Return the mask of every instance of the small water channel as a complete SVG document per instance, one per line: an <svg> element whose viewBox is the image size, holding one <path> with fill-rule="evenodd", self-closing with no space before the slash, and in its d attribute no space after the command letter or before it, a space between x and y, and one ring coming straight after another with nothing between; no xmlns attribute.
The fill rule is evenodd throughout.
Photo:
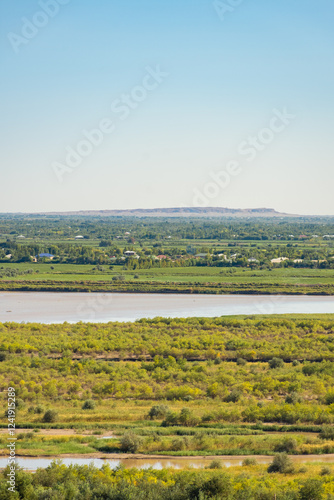
<svg viewBox="0 0 334 500"><path fill-rule="evenodd" d="M245 456L224 456L222 457L189 457L183 458L178 457L137 458L106 459L98 458L74 458L68 457L61 460L66 465L87 465L92 464L96 467L100 468L104 464L108 463L113 470L122 464L127 468L135 467L142 469L152 468L158 470L171 467L178 469L193 467L194 468L204 468L210 464L215 459L219 459L224 467L241 466ZM50 465L54 458L44 458L18 457L17 464L27 470L35 470L38 468L44 468ZM315 462L329 464L334 463L334 455L297 455L291 457L293 462L301 464L304 463L313 463ZM269 464L273 458L272 456L253 456L250 458L255 458L259 464ZM6 467L7 463L7 459L3 457L0 460L0 468Z"/></svg>

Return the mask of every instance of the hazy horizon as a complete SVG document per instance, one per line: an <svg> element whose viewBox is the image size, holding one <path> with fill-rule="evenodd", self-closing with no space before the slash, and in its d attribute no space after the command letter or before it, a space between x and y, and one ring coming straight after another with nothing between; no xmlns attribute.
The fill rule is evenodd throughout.
<svg viewBox="0 0 334 500"><path fill-rule="evenodd" d="M0 85L3 98L1 108L1 186L0 213L26 213L208 206L246 209L264 207L291 214L331 216L334 212L332 189L334 180L333 157L334 60L333 3L313 0L276 2L261 0L171 0L165 4L157 0L101 1L96 4L91 0L17 0L0 4L1 53L3 74Z"/></svg>
<svg viewBox="0 0 334 500"><path fill-rule="evenodd" d="M0 215L50 215L54 214L58 215L77 214L85 215L89 213L112 212L124 212L147 211L172 210L192 209L215 210L224 209L236 211L255 211L257 210L262 211L266 210L273 211L278 214L276 217L283 215L301 218L306 217L325 218L327 217L332 218L334 215L329 213L320 215L316 214L291 213L278 211L274 208L270 207L220 207L216 206L212 207L179 207L173 206L167 207L163 207L138 207L122 209L107 208L97 209L86 209L55 211L43 211L27 212L23 211L19 212L0 212ZM197 217L195 213L193 217ZM204 214L201 218L205 218ZM224 215L220 216L224 219ZM165 216L169 218L169 215ZM274 215L273 219L275 219Z"/></svg>

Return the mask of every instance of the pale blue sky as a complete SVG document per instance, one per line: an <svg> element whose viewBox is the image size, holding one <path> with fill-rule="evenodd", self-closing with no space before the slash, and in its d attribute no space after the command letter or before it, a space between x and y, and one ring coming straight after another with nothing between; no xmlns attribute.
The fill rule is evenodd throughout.
<svg viewBox="0 0 334 500"><path fill-rule="evenodd" d="M310 214L334 214L333 190L334 42L334 2L330 0L245 0L239 2L221 0L220 17L211 0L2 0L0 5L1 53L1 185L0 212L17 211L47 211L206 205L234 207L271 207L284 212ZM84 130L96 129L107 118L112 131L95 137L102 144L87 146ZM90 154L79 158L77 168L66 161L67 148L77 150L79 142ZM111 105L132 93L130 100L122 112ZM238 162L238 168L226 175L231 160ZM293 117L273 122L275 115L284 113ZM164 74L155 80L150 74L159 68ZM246 145L259 135L254 146ZM212 181L218 175L225 182ZM267 130L275 122L274 130Z"/></svg>

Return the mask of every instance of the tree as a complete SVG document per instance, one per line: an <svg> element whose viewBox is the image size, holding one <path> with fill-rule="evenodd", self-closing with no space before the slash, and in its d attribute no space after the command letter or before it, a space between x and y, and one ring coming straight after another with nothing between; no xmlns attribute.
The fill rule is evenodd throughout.
<svg viewBox="0 0 334 500"><path fill-rule="evenodd" d="M127 431L121 438L120 442L121 446L121 450L127 453L136 453L139 449L142 444L142 438L134 433L130 431Z"/></svg>
<svg viewBox="0 0 334 500"><path fill-rule="evenodd" d="M273 462L269 465L268 470L267 468L268 473L273 473L277 472L285 474L290 474L294 472L294 467L292 462L288 455L285 453L280 453L274 457Z"/></svg>

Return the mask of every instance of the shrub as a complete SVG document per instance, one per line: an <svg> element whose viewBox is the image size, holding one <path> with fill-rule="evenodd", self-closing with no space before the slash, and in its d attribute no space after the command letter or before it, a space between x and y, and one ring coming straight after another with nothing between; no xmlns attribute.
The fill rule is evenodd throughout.
<svg viewBox="0 0 334 500"><path fill-rule="evenodd" d="M331 475L332 472L330 467L326 466L322 467L320 474L322 476Z"/></svg>
<svg viewBox="0 0 334 500"><path fill-rule="evenodd" d="M123 275L116 275L118 276L113 276L112 279L112 281L125 281L125 276Z"/></svg>
<svg viewBox="0 0 334 500"><path fill-rule="evenodd" d="M164 427L171 426L180 425L188 427L195 426L199 423L199 419L193 415L193 414L189 409L185 408L183 408L180 413L181 414L178 414L174 412L168 412L166 415L164 420L161 425Z"/></svg>
<svg viewBox="0 0 334 500"><path fill-rule="evenodd" d="M272 473L277 472L285 474L290 474L294 472L294 466L291 460L287 454L285 453L280 453L274 457L273 462L269 465L268 470L267 468L268 473Z"/></svg>
<svg viewBox="0 0 334 500"><path fill-rule="evenodd" d="M239 390L235 389L233 389L230 393L225 399L226 402L231 402L235 403L238 402L242 394Z"/></svg>
<svg viewBox="0 0 334 500"><path fill-rule="evenodd" d="M181 438L176 438L172 440L171 446L171 450L176 451L182 451L187 449L187 444L185 440Z"/></svg>
<svg viewBox="0 0 334 500"><path fill-rule="evenodd" d="M272 369L280 368L284 367L284 363L283 359L274 357L276 358L272 358L269 362L269 367Z"/></svg>
<svg viewBox="0 0 334 500"><path fill-rule="evenodd" d="M16 409L21 409L25 407L25 402L20 398L16 398L15 403Z"/></svg>
<svg viewBox="0 0 334 500"><path fill-rule="evenodd" d="M219 459L215 459L211 461L211 463L207 466L205 467L208 469L222 469L223 467L223 465L222 463Z"/></svg>
<svg viewBox="0 0 334 500"><path fill-rule="evenodd" d="M319 434L319 436L321 439L328 440L334 440L334 427L330 426L323 426Z"/></svg>
<svg viewBox="0 0 334 500"><path fill-rule="evenodd" d="M255 458L247 458L243 460L242 465L243 466L256 466L257 464L257 462Z"/></svg>
<svg viewBox="0 0 334 500"><path fill-rule="evenodd" d="M298 446L298 444L296 440L292 438L285 438L284 440L276 445L274 449L277 452L283 452L290 453L296 450Z"/></svg>
<svg viewBox="0 0 334 500"><path fill-rule="evenodd" d="M233 489L232 485L231 478L220 472L219 475L215 475L209 480L205 482L201 488L204 494L204 498L213 498L226 499L231 498Z"/></svg>
<svg viewBox="0 0 334 500"><path fill-rule="evenodd" d="M164 427L173 426L178 424L178 414L174 412L169 411L166 415L166 416L164 420L161 425Z"/></svg>
<svg viewBox="0 0 334 500"><path fill-rule="evenodd" d="M294 404L301 403L303 400L303 398L295 392L292 392L292 393L286 396L285 401L288 404Z"/></svg>
<svg viewBox="0 0 334 500"><path fill-rule="evenodd" d="M59 417L57 411L50 409L44 413L43 420L43 422L48 423L52 423L57 421Z"/></svg>
<svg viewBox="0 0 334 500"><path fill-rule="evenodd" d="M180 413L178 420L181 425L186 426L188 427L197 425L198 424L198 420L189 409L185 408L183 408Z"/></svg>
<svg viewBox="0 0 334 500"><path fill-rule="evenodd" d="M243 366L247 364L247 361L246 360L242 358L238 358L236 363L238 364L236 365Z"/></svg>
<svg viewBox="0 0 334 500"><path fill-rule="evenodd" d="M94 400L90 399L88 399L83 403L82 408L84 410L94 410L96 405Z"/></svg>
<svg viewBox="0 0 334 500"><path fill-rule="evenodd" d="M139 449L142 444L142 438L131 431L128 431L121 437L120 442L121 447L120 445L121 450L127 453L134 453L138 452Z"/></svg>
<svg viewBox="0 0 334 500"><path fill-rule="evenodd" d="M302 367L302 370L303 374L309 376L316 373L318 370L318 368L317 363L310 363L312 364L307 364Z"/></svg>
<svg viewBox="0 0 334 500"><path fill-rule="evenodd" d="M306 480L304 484L300 490L299 496L300 500L321 500L325 498L324 491L324 487L322 483L319 479L315 479L311 478Z"/></svg>
<svg viewBox="0 0 334 500"><path fill-rule="evenodd" d="M2 362L6 360L6 353L4 352L0 352L0 362Z"/></svg>
<svg viewBox="0 0 334 500"><path fill-rule="evenodd" d="M37 405L34 410L35 413L38 414L42 414L44 411L44 407L41 405Z"/></svg>
<svg viewBox="0 0 334 500"><path fill-rule="evenodd" d="M164 418L168 412L169 411L169 407L166 405L155 405L153 406L152 406L148 414L148 419L149 417L152 421L153 420L157 418Z"/></svg>
<svg viewBox="0 0 334 500"><path fill-rule="evenodd" d="M326 394L325 399L325 403L328 405L330 405L334 403L334 392L330 392Z"/></svg>

